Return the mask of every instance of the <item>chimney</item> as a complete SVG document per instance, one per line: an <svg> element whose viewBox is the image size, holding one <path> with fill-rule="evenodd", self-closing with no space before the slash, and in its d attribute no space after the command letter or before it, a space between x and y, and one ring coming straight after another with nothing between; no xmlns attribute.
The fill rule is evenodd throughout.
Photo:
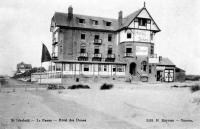
<svg viewBox="0 0 200 129"><path fill-rule="evenodd" d="M159 62L163 61L162 60L162 56L159 56Z"/></svg>
<svg viewBox="0 0 200 129"><path fill-rule="evenodd" d="M69 6L68 9L68 18L71 19L73 18L73 10L72 6Z"/></svg>
<svg viewBox="0 0 200 129"><path fill-rule="evenodd" d="M124 12L120 11L118 16L118 20L119 26L119 28L122 24L123 13Z"/></svg>

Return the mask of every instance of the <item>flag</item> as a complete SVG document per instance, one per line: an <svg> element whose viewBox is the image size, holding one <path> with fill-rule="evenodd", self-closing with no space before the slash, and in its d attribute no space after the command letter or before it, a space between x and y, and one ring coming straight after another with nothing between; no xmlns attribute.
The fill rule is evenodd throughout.
<svg viewBox="0 0 200 129"><path fill-rule="evenodd" d="M50 53L49 52L46 46L43 44L42 49L42 55L41 62L44 62L52 60L51 59Z"/></svg>

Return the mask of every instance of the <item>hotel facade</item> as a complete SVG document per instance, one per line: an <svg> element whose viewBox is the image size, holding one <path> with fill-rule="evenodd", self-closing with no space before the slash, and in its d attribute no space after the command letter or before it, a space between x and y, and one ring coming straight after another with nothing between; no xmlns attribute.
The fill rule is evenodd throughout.
<svg viewBox="0 0 200 129"><path fill-rule="evenodd" d="M70 81L82 82L95 81L109 81L113 80L120 81L144 81L153 82L158 81L173 82L175 79L175 65L168 59L157 55L154 50L155 43L154 38L160 30L158 26L146 8L144 3L144 7L136 11L125 17L124 18L121 10L118 15L118 18L115 19L99 17L74 14L71 5L68 9L68 13L55 12L51 20L50 32L52 33L52 64L47 73L48 79L43 79L43 82L51 82L66 83Z"/></svg>

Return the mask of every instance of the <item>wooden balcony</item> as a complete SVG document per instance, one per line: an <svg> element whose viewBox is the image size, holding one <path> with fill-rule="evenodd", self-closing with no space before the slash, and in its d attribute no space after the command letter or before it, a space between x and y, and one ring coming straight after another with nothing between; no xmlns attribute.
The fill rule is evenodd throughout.
<svg viewBox="0 0 200 129"><path fill-rule="evenodd" d="M94 44L99 45L103 44L102 43L102 39L94 39Z"/></svg>

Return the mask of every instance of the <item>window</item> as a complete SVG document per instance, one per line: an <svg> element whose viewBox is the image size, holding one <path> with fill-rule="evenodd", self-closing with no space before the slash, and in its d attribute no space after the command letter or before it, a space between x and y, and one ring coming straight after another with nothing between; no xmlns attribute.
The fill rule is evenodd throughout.
<svg viewBox="0 0 200 129"><path fill-rule="evenodd" d="M152 31L150 35L151 40L153 40L154 33Z"/></svg>
<svg viewBox="0 0 200 129"><path fill-rule="evenodd" d="M88 64L84 64L84 69L83 70L85 71L89 71L89 65Z"/></svg>
<svg viewBox="0 0 200 129"><path fill-rule="evenodd" d="M93 67L94 71L93 69L94 72L98 72L98 64L95 64Z"/></svg>
<svg viewBox="0 0 200 129"><path fill-rule="evenodd" d="M61 44L60 46L60 53L62 53L63 52L63 48Z"/></svg>
<svg viewBox="0 0 200 129"><path fill-rule="evenodd" d="M108 54L112 54L112 46L108 46Z"/></svg>
<svg viewBox="0 0 200 129"><path fill-rule="evenodd" d="M138 18L134 18L136 19L133 21L138 22Z"/></svg>
<svg viewBox="0 0 200 129"><path fill-rule="evenodd" d="M73 64L69 64L69 71L73 71Z"/></svg>
<svg viewBox="0 0 200 129"><path fill-rule="evenodd" d="M104 71L107 71L107 65L104 65Z"/></svg>
<svg viewBox="0 0 200 129"><path fill-rule="evenodd" d="M94 50L94 54L99 54L99 48L95 48Z"/></svg>
<svg viewBox="0 0 200 129"><path fill-rule="evenodd" d="M54 65L52 69L53 69L54 72L55 70L55 66Z"/></svg>
<svg viewBox="0 0 200 129"><path fill-rule="evenodd" d="M126 53L132 53L132 48L126 48Z"/></svg>
<svg viewBox="0 0 200 129"><path fill-rule="evenodd" d="M145 71L146 73L147 66L147 62L145 61L144 60L141 64L141 70Z"/></svg>
<svg viewBox="0 0 200 129"><path fill-rule="evenodd" d="M154 54L154 45L151 45L150 54Z"/></svg>
<svg viewBox="0 0 200 129"><path fill-rule="evenodd" d="M95 39L99 39L99 35L95 35L94 38Z"/></svg>
<svg viewBox="0 0 200 129"><path fill-rule="evenodd" d="M141 18L138 19L139 23L139 26L146 26L147 24L147 19Z"/></svg>
<svg viewBox="0 0 200 129"><path fill-rule="evenodd" d="M113 65L113 72L116 72L116 67L117 66Z"/></svg>
<svg viewBox="0 0 200 129"><path fill-rule="evenodd" d="M85 23L85 19L79 19L79 23L85 24L83 23Z"/></svg>
<svg viewBox="0 0 200 129"><path fill-rule="evenodd" d="M151 24L151 20L149 19L147 19L147 24Z"/></svg>
<svg viewBox="0 0 200 129"><path fill-rule="evenodd" d="M151 64L150 66L149 64L149 73L152 73L152 69L151 71L152 67Z"/></svg>
<svg viewBox="0 0 200 129"><path fill-rule="evenodd" d="M83 47L80 49L80 53L86 53L86 51L85 47Z"/></svg>
<svg viewBox="0 0 200 129"><path fill-rule="evenodd" d="M124 67L120 65L118 66L117 67L117 72L124 72Z"/></svg>
<svg viewBox="0 0 200 129"><path fill-rule="evenodd" d="M112 40L112 34L108 34L108 41L111 42Z"/></svg>
<svg viewBox="0 0 200 129"><path fill-rule="evenodd" d="M101 65L98 65L98 71L101 71Z"/></svg>
<svg viewBox="0 0 200 129"><path fill-rule="evenodd" d="M111 22L106 22L106 26L111 26Z"/></svg>
<svg viewBox="0 0 200 129"><path fill-rule="evenodd" d="M84 40L85 40L85 34L81 34L81 39Z"/></svg>
<svg viewBox="0 0 200 129"><path fill-rule="evenodd" d="M132 37L131 33L127 33L127 39L130 39Z"/></svg>
<svg viewBox="0 0 200 129"><path fill-rule="evenodd" d="M92 20L92 24L94 25L98 25L98 21L96 20Z"/></svg>

